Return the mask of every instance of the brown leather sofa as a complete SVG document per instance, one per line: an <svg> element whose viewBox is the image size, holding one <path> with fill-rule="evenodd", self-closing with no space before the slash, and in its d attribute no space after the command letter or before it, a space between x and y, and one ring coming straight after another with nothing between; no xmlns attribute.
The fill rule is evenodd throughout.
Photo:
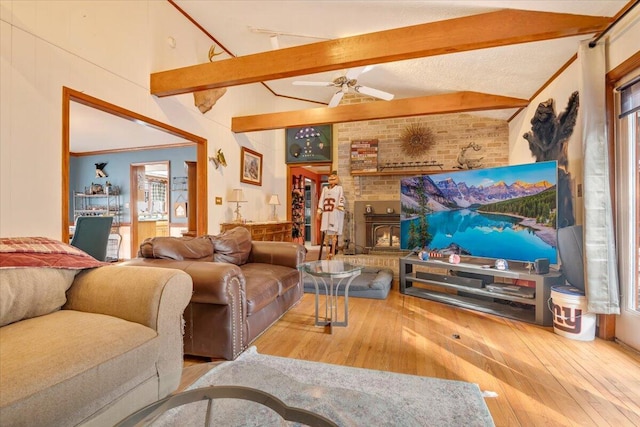
<svg viewBox="0 0 640 427"><path fill-rule="evenodd" d="M181 269L193 278L194 293L184 313L186 328L184 336L184 354L233 360L242 352L263 332L299 301L303 294L299 271L295 268L304 261L306 250L302 245L285 242L252 241L248 229L238 227L216 236L186 237L158 237L147 239L141 246L137 258L123 263L129 265Z"/></svg>

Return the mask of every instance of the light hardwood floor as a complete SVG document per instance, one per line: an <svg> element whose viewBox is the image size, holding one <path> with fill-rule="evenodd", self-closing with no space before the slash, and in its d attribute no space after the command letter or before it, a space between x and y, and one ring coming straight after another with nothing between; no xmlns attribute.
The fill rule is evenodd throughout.
<svg viewBox="0 0 640 427"><path fill-rule="evenodd" d="M314 296L306 293L302 301L254 342L259 353L357 367L477 383L483 391L494 391L498 397L485 399L497 426L640 426L640 354L615 343L598 339L591 342L580 342L554 334L552 329L479 313L400 294L395 286L386 300L378 300L351 298L349 302L349 327L335 328L332 336L323 328L314 326ZM186 358L183 388L210 366L197 359Z"/></svg>

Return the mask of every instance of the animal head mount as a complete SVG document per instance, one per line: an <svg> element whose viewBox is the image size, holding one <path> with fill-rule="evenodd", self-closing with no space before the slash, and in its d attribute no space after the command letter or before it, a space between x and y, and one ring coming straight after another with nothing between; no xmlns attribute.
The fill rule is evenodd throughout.
<svg viewBox="0 0 640 427"><path fill-rule="evenodd" d="M194 92L194 105L204 114L210 110L216 103L219 98L223 96L226 92L226 88L217 88L215 89L210 89ZM214 57L223 53L223 51L215 53L216 46L212 45L209 51L208 56L210 62L212 62Z"/></svg>
<svg viewBox="0 0 640 427"><path fill-rule="evenodd" d="M106 166L108 162L104 162L106 163L95 163L95 166L96 178L101 178L108 177L108 175L104 169Z"/></svg>

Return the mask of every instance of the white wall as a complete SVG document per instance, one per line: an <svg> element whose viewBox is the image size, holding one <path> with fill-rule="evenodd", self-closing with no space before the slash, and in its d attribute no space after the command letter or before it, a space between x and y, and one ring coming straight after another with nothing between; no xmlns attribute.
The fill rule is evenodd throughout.
<svg viewBox="0 0 640 427"><path fill-rule="evenodd" d="M219 232L219 223L233 219L231 204L215 205L215 196L227 197L233 188L243 188L249 200L243 207L244 216L255 221L266 220L272 211L266 204L267 196L274 192L286 200L286 168L284 164L284 131L259 132L235 135L230 130L232 116L255 114L267 111L309 108L308 104L277 98L259 84L229 88L213 109L204 115L194 106L192 94L161 98L149 95L149 75L153 72L206 62L211 41L166 1L113 1L105 2L0 0L0 236L46 236L59 239L61 232L61 155L62 87L66 86L185 130L208 139L209 156L222 147L229 167L217 169L208 164L209 210L208 227L211 234ZM262 187L239 183L240 146L245 146L263 154L264 169ZM172 36L177 45L173 49L166 40Z"/></svg>
<svg viewBox="0 0 640 427"><path fill-rule="evenodd" d="M521 164L535 161L528 147L528 141L524 139L523 135L531 130L531 120L539 104L551 98L555 100L556 115L566 110L569 95L579 89L580 69L578 61L574 61L570 66L549 85L531 102L529 107L525 109L509 122L509 164ZM640 49L640 8L636 7L602 39L607 42L607 72L619 65L634 54ZM574 130L568 145L569 172L572 178L573 203L577 224L583 224L583 197L578 197L577 186L583 182L582 123L582 116L580 108Z"/></svg>

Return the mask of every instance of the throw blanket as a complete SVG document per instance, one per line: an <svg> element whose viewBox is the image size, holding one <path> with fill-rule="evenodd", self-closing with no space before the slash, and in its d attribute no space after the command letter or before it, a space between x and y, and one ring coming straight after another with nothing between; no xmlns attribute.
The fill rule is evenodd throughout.
<svg viewBox="0 0 640 427"><path fill-rule="evenodd" d="M44 237L17 237L15 238L0 238L0 268L46 267L50 268L69 269L80 269L97 267L109 264L97 260L81 250L65 243Z"/></svg>

